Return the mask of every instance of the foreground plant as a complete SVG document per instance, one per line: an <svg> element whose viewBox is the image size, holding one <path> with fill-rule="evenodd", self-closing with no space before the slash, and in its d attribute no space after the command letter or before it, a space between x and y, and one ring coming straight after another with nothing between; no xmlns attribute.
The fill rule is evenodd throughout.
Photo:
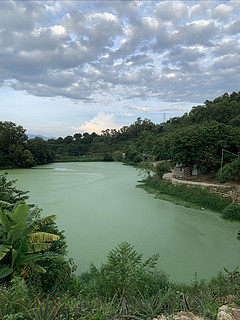
<svg viewBox="0 0 240 320"><path fill-rule="evenodd" d="M135 295L140 291L148 294L149 292L156 293L160 289L165 290L168 285L168 277L162 272L156 271L156 266L159 256L155 255L144 261L143 260L143 255L137 252L132 245L127 242L122 242L114 249L109 252L107 262L105 263L98 269L93 265L91 265L89 273L82 275L81 280L87 291L91 288L90 292L95 292L100 296L107 296L111 299L116 293L118 297L122 297L123 292L126 292L126 296Z"/></svg>
<svg viewBox="0 0 240 320"><path fill-rule="evenodd" d="M38 218L38 209L35 208L31 209L25 204L18 203L14 206L9 203L1 201L0 206L0 279L9 280L12 274L19 274L23 276L27 275L26 271L29 267L34 270L40 272L45 272L45 269L35 262L43 260L45 256L42 252L51 246L52 241L57 241L60 237L54 234L43 232L36 232L42 224L43 225L56 218L56 216L54 215L42 218Z"/></svg>

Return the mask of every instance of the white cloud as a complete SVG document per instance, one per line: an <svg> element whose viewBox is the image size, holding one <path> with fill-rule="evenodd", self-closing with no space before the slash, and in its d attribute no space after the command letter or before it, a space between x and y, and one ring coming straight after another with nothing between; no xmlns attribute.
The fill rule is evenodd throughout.
<svg viewBox="0 0 240 320"><path fill-rule="evenodd" d="M175 23L177 23L175 22L182 19L187 16L188 11L188 7L187 6L184 2L178 1L162 1L156 5L155 14L157 18L162 20L165 21L171 21Z"/></svg>
<svg viewBox="0 0 240 320"><path fill-rule="evenodd" d="M101 131L107 129L118 129L122 126L117 123L116 117L113 113L109 114L103 113L104 112L99 112L94 118L89 121L85 121L85 123L79 127L71 127L71 129L75 130L79 130L79 131L91 133L94 132L98 134L101 134Z"/></svg>
<svg viewBox="0 0 240 320"><path fill-rule="evenodd" d="M228 19L230 15L232 12L233 8L230 6L225 4L221 4L219 5L215 8L212 11L212 18L216 19L220 19L223 20Z"/></svg>
<svg viewBox="0 0 240 320"><path fill-rule="evenodd" d="M192 102L215 98L217 92L236 91L236 84L240 82L239 62L240 48L239 36L240 30L240 4L236 1L197 1L81 1L14 1L0 1L0 86L7 85L18 92L39 97L63 97L84 105L86 109L95 105L95 115L101 110L109 120L110 124L114 119L108 117L124 104L129 104L129 114L140 112L150 113L152 104L163 101L170 103L175 102ZM96 119L88 120L85 125L94 125L94 121L103 120L100 113ZM146 111L133 109L146 103L150 107ZM117 115L115 115L115 124L117 126ZM113 109L109 111L111 104Z"/></svg>

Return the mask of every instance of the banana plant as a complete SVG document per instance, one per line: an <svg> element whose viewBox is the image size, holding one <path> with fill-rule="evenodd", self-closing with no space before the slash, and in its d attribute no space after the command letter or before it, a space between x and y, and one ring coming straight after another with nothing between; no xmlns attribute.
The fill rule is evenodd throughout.
<svg viewBox="0 0 240 320"><path fill-rule="evenodd" d="M39 209L33 208L30 209L29 206L24 203L18 203L14 205L1 200L0 205L0 279L3 279L16 273L20 273L22 275L26 275L26 270L29 266L36 271L41 272L46 272L44 268L37 264L36 261L43 260L47 254L48 257L53 257L53 254L46 253L42 252L51 247L52 241L60 240L60 236L54 234L43 232L39 232L37 231L41 226L47 224L49 221L57 219L55 215L40 218L38 214Z"/></svg>

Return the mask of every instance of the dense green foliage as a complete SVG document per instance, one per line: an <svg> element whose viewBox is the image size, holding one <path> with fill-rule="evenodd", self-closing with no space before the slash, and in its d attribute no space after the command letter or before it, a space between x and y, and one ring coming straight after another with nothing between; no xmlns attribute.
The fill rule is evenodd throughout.
<svg viewBox="0 0 240 320"><path fill-rule="evenodd" d="M145 183L139 186L143 188L147 191L155 194L161 197L163 195L167 195L173 197L170 199L177 199L184 202L196 205L200 208L208 209L214 211L222 213L225 208L230 205L232 201L230 199L224 198L218 195L211 193L209 189L205 188L202 188L198 186L192 186L190 187L186 185L178 184L172 184L170 181L160 180L155 177L149 178L142 182Z"/></svg>
<svg viewBox="0 0 240 320"><path fill-rule="evenodd" d="M163 273L159 279L159 272L152 272L157 257L152 257L146 261L142 261L142 255L135 251L131 245L125 242L120 244L114 249L109 252L107 262L97 269L82 275L69 289L65 294L56 291L46 298L39 296L33 295L28 284L22 279L15 276L7 287L4 283L0 287L0 319L4 320L33 319L51 320L56 319L62 320L79 319L84 320L128 319L152 319L162 314L167 315L175 314L180 311L189 311L208 319L215 319L219 308L223 303L240 305L240 279L238 269L231 271L226 270L225 274L221 273L210 281L194 279L189 285L171 283ZM149 271L151 276L149 281Z"/></svg>
<svg viewBox="0 0 240 320"><path fill-rule="evenodd" d="M220 169L217 174L217 177L220 182L233 181L240 182L240 157L239 157L227 164L224 165L226 166L223 166L222 170Z"/></svg>
<svg viewBox="0 0 240 320"><path fill-rule="evenodd" d="M234 160L233 154L240 154L240 92L234 92L230 95L226 93L212 101L205 101L204 105L195 106L189 113L179 117L172 118L165 123L155 124L147 119L138 118L132 125L123 127L119 130L113 129L103 130L101 134L91 133L78 133L64 138L50 139L48 141L38 138L28 140L23 128L10 122L0 122L0 167L28 167L38 164L43 164L56 160L73 161L71 160L97 159L109 161L122 159L125 153L125 162L136 164L151 157L157 160L170 160L174 163L181 163L191 166L195 165L203 172L217 172L221 165L221 159L222 149L229 151L224 158L224 165Z"/></svg>
<svg viewBox="0 0 240 320"><path fill-rule="evenodd" d="M0 175L0 279L5 282L9 282L14 276L19 275L23 276L34 292L45 293L49 293L58 291L61 292L65 291L72 283L75 266L71 259L68 261L64 258L67 253L67 247L63 231L59 231L55 222L56 215L41 217L40 210L34 205L29 206L24 203L28 197L26 193L16 189L14 185L16 181L7 181L7 174Z"/></svg>
<svg viewBox="0 0 240 320"><path fill-rule="evenodd" d="M90 272L82 275L81 279L85 284L85 293L90 294L97 292L98 295L103 296L111 297L115 296L120 298L123 294L129 297L133 295L137 297L141 293L145 296L152 294L156 294L159 290L159 288L164 291L169 284L167 277L164 273L157 272L155 268L159 257L156 254L145 261L142 260L142 254L137 253L131 245L127 242L123 242L114 249L110 251L107 257L107 262L98 269L92 264L90 268Z"/></svg>
<svg viewBox="0 0 240 320"><path fill-rule="evenodd" d="M18 126L14 123L6 121L7 122L0 122L0 168L10 168L21 167L25 168L35 166L33 165L48 163L53 160L53 154L51 150L48 142L40 138L30 139L30 141L25 133L26 131L22 126Z"/></svg>

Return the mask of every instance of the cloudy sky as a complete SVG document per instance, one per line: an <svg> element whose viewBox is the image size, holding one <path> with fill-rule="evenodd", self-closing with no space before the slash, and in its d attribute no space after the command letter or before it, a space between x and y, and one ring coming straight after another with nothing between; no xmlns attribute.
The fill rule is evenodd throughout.
<svg viewBox="0 0 240 320"><path fill-rule="evenodd" d="M192 106L203 103L225 93L240 90L240 1L116 1L28 1L0 0L0 107L1 121L12 121L25 127L28 133L59 137L87 131L100 133L103 128L118 128L133 123L138 117L151 119L154 123L160 123L171 117L178 116L190 110Z"/></svg>

